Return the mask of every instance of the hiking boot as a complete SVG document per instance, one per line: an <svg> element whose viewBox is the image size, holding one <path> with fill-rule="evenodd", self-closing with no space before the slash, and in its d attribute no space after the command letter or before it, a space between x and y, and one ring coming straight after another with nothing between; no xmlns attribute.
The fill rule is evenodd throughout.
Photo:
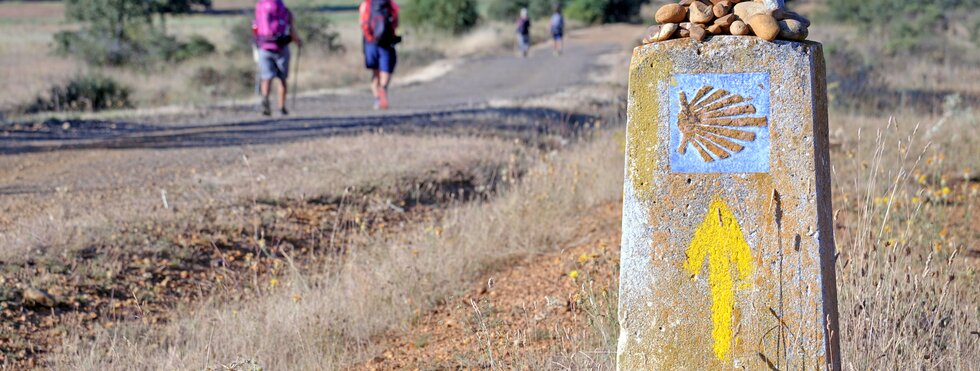
<svg viewBox="0 0 980 371"><path fill-rule="evenodd" d="M266 98L263 99L262 104L262 115L266 116L270 116L271 114L271 105L269 100L267 96Z"/></svg>
<svg viewBox="0 0 980 371"><path fill-rule="evenodd" d="M379 93L378 101L378 105L379 109L385 110L388 109L389 105L386 89L382 89Z"/></svg>
<svg viewBox="0 0 980 371"><path fill-rule="evenodd" d="M289 113L288 110L284 107L280 109L280 112L282 116L288 116Z"/></svg>

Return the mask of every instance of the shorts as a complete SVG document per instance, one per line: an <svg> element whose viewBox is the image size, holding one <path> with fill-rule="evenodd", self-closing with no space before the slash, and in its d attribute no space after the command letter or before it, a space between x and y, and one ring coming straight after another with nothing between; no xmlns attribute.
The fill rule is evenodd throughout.
<svg viewBox="0 0 980 371"><path fill-rule="evenodd" d="M397 54L394 46L384 46L374 43L363 42L363 47L366 69L379 70L390 74L394 72L397 62Z"/></svg>
<svg viewBox="0 0 980 371"><path fill-rule="evenodd" d="M552 36L553 40L557 41L561 41L563 37L563 33L561 32L552 32Z"/></svg>
<svg viewBox="0 0 980 371"><path fill-rule="evenodd" d="M518 42L518 46L521 51L526 51L529 49L530 45L530 36L526 34L518 34L517 38Z"/></svg>
<svg viewBox="0 0 980 371"><path fill-rule="evenodd" d="M284 81L288 78L290 57L290 52L288 47L284 47L279 52L262 49L258 49L257 62L261 80L271 80L274 78L278 78Z"/></svg>

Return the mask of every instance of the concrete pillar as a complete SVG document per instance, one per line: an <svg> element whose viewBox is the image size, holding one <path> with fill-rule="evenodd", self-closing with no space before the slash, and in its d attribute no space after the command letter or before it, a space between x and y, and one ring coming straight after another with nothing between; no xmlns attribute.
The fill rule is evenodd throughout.
<svg viewBox="0 0 980 371"><path fill-rule="evenodd" d="M635 48L630 71L619 317L621 328L618 350L618 367L623 370L840 369L828 136L827 99L824 60L819 42L767 42L755 37L717 36L704 43L682 38Z"/></svg>

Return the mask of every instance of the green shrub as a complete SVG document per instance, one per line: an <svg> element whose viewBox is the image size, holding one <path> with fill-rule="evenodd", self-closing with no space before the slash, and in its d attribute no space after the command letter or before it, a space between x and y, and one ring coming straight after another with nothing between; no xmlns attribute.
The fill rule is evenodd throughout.
<svg viewBox="0 0 980 371"><path fill-rule="evenodd" d="M589 23L612 22L632 22L638 20L640 7L650 1L648 0L570 0L567 5L565 12L569 18L578 20Z"/></svg>
<svg viewBox="0 0 980 371"><path fill-rule="evenodd" d="M857 25L869 29L878 37L882 37L888 52L909 52L920 51L935 45L933 41L948 26L949 20L945 13L960 9L964 10L980 8L980 0L940 0L932 1L910 0L827 0L826 14L827 18Z"/></svg>
<svg viewBox="0 0 980 371"><path fill-rule="evenodd" d="M568 5L565 11L568 18L582 21L588 23L597 23L603 20L605 12L605 5L606 1L602 0L571 0Z"/></svg>
<svg viewBox="0 0 980 371"><path fill-rule="evenodd" d="M88 75L75 77L62 86L55 86L50 88L47 96L36 98L35 102L27 106L25 112L32 113L51 111L94 111L132 107L130 99L131 89L108 77L100 75Z"/></svg>
<svg viewBox="0 0 980 371"><path fill-rule="evenodd" d="M76 56L93 65L126 66L146 67L163 62L179 62L192 58L205 56L215 51L215 46L202 36L195 35L187 42L182 42L174 37L150 30L120 39L115 39L98 30L83 30L81 31L65 31L57 33L54 38L54 49L57 54Z"/></svg>
<svg viewBox="0 0 980 371"><path fill-rule="evenodd" d="M490 0L487 6L487 17L491 19L503 21L514 21L518 15L521 8L528 7L529 15L533 20L541 18L551 15L554 10L555 0Z"/></svg>
<svg viewBox="0 0 980 371"><path fill-rule="evenodd" d="M220 96L239 95L250 92L255 87L256 79L254 67L229 65L220 70L211 66L203 66L196 70L193 76L193 85L207 94L211 96Z"/></svg>
<svg viewBox="0 0 980 371"><path fill-rule="evenodd" d="M154 25L154 15L160 15L161 21L166 14L190 12L193 6L210 7L211 0L65 0L65 16L67 20L83 23L83 27L76 31L63 31L54 36L54 51L59 54L76 56L91 64L119 66L126 65L146 66L160 62L178 62L186 59L209 54L214 51L214 46L201 37L192 38L190 42L186 43L166 34L162 25Z"/></svg>
<svg viewBox="0 0 980 371"><path fill-rule="evenodd" d="M200 35L193 35L187 42L182 44L175 57L175 59L179 61L206 56L216 52L216 46L206 38Z"/></svg>
<svg viewBox="0 0 980 371"><path fill-rule="evenodd" d="M296 31L301 37L304 43L304 47L308 46L314 48L329 52L344 52L344 47L340 41L339 34L334 28L332 21L327 16L308 12L304 12L296 14L295 25Z"/></svg>
<svg viewBox="0 0 980 371"><path fill-rule="evenodd" d="M406 23L415 27L432 29L457 34L463 33L477 24L479 17L475 0L414 0L402 6L400 17Z"/></svg>

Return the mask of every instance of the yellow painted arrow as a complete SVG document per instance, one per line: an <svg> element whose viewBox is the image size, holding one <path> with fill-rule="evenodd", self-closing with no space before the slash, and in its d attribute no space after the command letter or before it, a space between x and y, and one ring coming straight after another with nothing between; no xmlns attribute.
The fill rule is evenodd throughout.
<svg viewBox="0 0 980 371"><path fill-rule="evenodd" d="M708 260L709 282L712 298L712 312L714 347L715 355L722 361L730 360L730 352L733 334L732 329L735 287L734 276L740 281L739 289L750 286L748 279L751 273L751 256L750 249L741 229L732 212L721 198L717 197L712 200L705 219L698 228L686 253L687 257L684 268L696 277L701 272L706 255Z"/></svg>

